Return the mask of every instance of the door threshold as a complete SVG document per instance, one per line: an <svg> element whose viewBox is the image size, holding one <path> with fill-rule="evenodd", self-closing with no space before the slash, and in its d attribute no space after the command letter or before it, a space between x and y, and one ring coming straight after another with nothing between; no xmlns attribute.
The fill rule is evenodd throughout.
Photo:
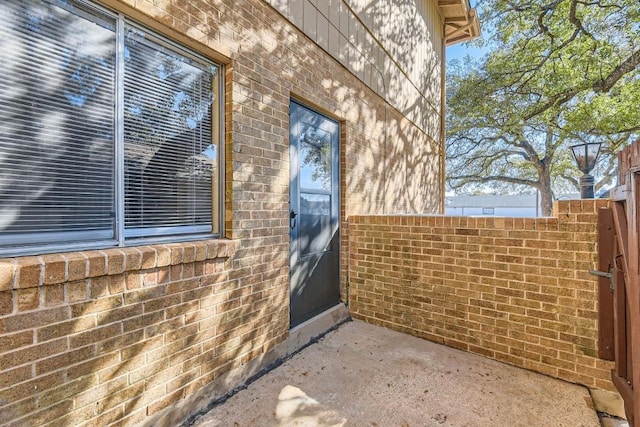
<svg viewBox="0 0 640 427"><path fill-rule="evenodd" d="M348 308L342 303L338 303L337 305L296 326L289 331L289 336L285 343L286 348L285 353L287 354L292 353L307 345L316 338L322 335L334 327L350 319L350 314Z"/></svg>

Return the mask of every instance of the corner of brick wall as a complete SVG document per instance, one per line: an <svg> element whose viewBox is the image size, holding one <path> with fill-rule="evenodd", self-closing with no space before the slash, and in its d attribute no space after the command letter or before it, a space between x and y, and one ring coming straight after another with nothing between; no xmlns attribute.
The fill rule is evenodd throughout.
<svg viewBox="0 0 640 427"><path fill-rule="evenodd" d="M597 257L597 209L607 205L608 200L556 201L552 218L451 217L437 216L395 217L391 216L358 216L349 218L349 276L350 310L354 317L548 375L594 388L614 390L609 376L613 363L597 359L597 280L587 272L594 268Z"/></svg>

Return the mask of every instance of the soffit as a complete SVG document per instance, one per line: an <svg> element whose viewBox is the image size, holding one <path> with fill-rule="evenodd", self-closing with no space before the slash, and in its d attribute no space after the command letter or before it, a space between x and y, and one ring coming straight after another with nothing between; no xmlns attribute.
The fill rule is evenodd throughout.
<svg viewBox="0 0 640 427"><path fill-rule="evenodd" d="M477 14L476 9L470 7L469 0L438 0L438 7L444 20L445 38L446 45L451 45L462 42L472 40L480 35L480 25Z"/></svg>

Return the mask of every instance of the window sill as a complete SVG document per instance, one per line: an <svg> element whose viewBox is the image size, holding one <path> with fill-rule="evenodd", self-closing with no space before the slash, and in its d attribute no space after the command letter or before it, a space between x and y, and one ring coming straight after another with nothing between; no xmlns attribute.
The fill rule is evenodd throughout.
<svg viewBox="0 0 640 427"><path fill-rule="evenodd" d="M114 275L140 270L145 270L214 259L231 257L236 253L238 240L218 239L198 241L130 247L95 250L0 259L0 291L29 288L81 280L94 277Z"/></svg>

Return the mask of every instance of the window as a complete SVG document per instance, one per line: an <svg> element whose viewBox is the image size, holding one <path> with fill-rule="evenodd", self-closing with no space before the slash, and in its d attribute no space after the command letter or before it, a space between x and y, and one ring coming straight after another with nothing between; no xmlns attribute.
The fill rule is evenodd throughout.
<svg viewBox="0 0 640 427"><path fill-rule="evenodd" d="M494 215L495 213L495 208L491 208L493 207L489 208L482 208L482 214L485 215Z"/></svg>
<svg viewBox="0 0 640 427"><path fill-rule="evenodd" d="M220 70L218 66L113 13L80 1L53 2L16 0L4 0L0 5L0 39L4 40L0 54L0 185L0 253L20 254L30 252L123 245L132 239L186 239L220 234L220 99Z"/></svg>

